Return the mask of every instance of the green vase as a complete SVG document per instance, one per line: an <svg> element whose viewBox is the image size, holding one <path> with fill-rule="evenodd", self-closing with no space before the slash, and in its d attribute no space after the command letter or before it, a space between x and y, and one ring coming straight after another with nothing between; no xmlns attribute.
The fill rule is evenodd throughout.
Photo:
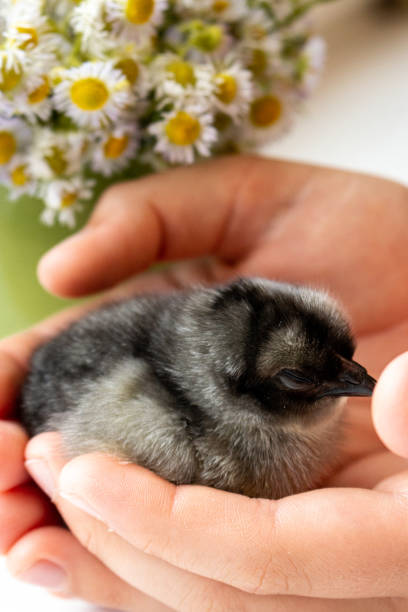
<svg viewBox="0 0 408 612"><path fill-rule="evenodd" d="M25 197L17 201L9 201L5 188L0 188L0 338L25 328L37 321L69 304L69 301L52 297L39 285L36 275L36 269L39 259L46 251L69 235L70 231L60 226L46 227L39 220L42 204L33 198Z"/></svg>
<svg viewBox="0 0 408 612"><path fill-rule="evenodd" d="M48 294L39 284L36 275L36 267L41 256L52 247L71 234L72 230L57 225L50 227L43 225L39 219L43 204L39 200L27 197L21 198L17 201L10 201L6 189L0 187L0 338L9 335L25 328L74 302L56 298ZM114 182L139 177L150 171L146 166L138 165L126 173L109 180L99 180L95 195L95 202L105 187ZM84 224L92 207L91 204L77 219L76 231Z"/></svg>

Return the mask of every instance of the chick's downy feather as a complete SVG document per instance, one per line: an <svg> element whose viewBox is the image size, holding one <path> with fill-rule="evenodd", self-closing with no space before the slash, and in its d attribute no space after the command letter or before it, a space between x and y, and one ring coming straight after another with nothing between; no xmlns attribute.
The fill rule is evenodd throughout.
<svg viewBox="0 0 408 612"><path fill-rule="evenodd" d="M104 451L148 468L174 483L197 483L253 496L276 498L318 486L336 464L342 433L341 423L343 395L369 395L374 383L361 366L352 361L354 346L349 327L337 304L323 292L260 279L244 279L216 288L201 288L163 295L140 296L93 311L35 351L20 397L20 417L31 435L50 430L61 430L68 456L94 451Z"/></svg>

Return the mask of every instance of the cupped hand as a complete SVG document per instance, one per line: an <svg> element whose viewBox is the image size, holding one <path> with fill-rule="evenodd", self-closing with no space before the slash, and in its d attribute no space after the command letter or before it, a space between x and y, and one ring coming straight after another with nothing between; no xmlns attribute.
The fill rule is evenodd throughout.
<svg viewBox="0 0 408 612"><path fill-rule="evenodd" d="M96 301L111 299L142 291L174 289L193 283L213 284L240 275L256 275L326 287L342 301L350 315L359 342L357 358L376 376L390 359L407 348L408 312L406 227L408 222L408 194L405 188L383 180L339 171L250 157L236 157L212 162L114 187L105 194L86 228L51 252L39 265L40 278L48 289L61 295L83 295L109 287L141 271L155 261L193 258L191 262L177 264L163 271L142 274L120 285ZM0 544L5 551L21 536L37 525L48 524L50 510L43 496L26 483L28 477L23 468L24 435L17 425L6 421L0 430L5 461L0 463L0 488L7 493L0 498L0 526L5 512L10 516L9 529L0 528ZM347 418L349 426L342 470L333 476L329 484L370 488L384 478L405 468L405 461L390 453L380 440L373 427L368 404L360 399L349 403ZM12 404L24 375L28 358L33 348L94 304L89 304L59 315L18 336L8 339L0 345L0 403L2 414L12 416ZM23 538L26 547L31 536L37 534L37 551L41 540L36 530Z"/></svg>
<svg viewBox="0 0 408 612"><path fill-rule="evenodd" d="M255 499L195 485L175 486L144 469L102 454L84 455L66 463L61 450L59 434L47 433L34 438L27 446L30 468L40 484L44 484L73 533L87 550L127 586L121 593L121 610L137 610L141 591L154 601L179 611L214 610L332 612L351 611L372 612L389 610L404 612L408 606L408 471L386 478L372 489L354 488L326 488L288 497L278 501ZM387 413L398 422L408 403L408 352L390 364L381 377L373 401L376 420L380 424ZM12 569L36 557L22 539L9 554L9 565ZM81 578L82 571L66 563L72 585ZM95 573L90 576L93 587L98 588L100 577ZM406 438L397 428L393 433L394 440Z"/></svg>

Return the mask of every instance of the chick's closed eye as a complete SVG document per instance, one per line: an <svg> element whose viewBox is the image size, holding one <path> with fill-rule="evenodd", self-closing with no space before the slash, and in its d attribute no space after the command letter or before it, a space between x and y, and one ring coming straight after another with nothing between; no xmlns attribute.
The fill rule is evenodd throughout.
<svg viewBox="0 0 408 612"><path fill-rule="evenodd" d="M276 378L282 387L289 390L298 391L305 391L314 387L316 383L301 372L284 368L276 375Z"/></svg>
<svg viewBox="0 0 408 612"><path fill-rule="evenodd" d="M60 430L68 456L95 451L106 452L148 468L175 483L198 483L252 496L276 498L318 486L337 463L342 433L342 404L338 397L346 395L370 395L375 382L360 365L351 360L354 345L349 326L338 305L324 293L310 289L261 279L243 279L219 287L192 289L172 294L140 296L103 307L89 314L35 351L21 395L20 406L21 419L31 435L48 430Z"/></svg>

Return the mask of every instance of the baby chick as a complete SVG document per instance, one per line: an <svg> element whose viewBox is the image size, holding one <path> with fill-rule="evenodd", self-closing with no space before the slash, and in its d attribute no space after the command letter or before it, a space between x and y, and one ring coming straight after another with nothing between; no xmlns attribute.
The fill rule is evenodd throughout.
<svg viewBox="0 0 408 612"><path fill-rule="evenodd" d="M319 486L337 463L341 445L343 396L370 396L376 381L353 359L354 345L349 326L335 301L321 291L260 279L241 279L224 286L193 289L171 294L142 296L105 306L87 315L34 352L29 373L21 391L20 416L30 435L52 430L60 430L69 457L93 451L103 451L146 467L174 483L196 483L256 497L277 498Z"/></svg>

